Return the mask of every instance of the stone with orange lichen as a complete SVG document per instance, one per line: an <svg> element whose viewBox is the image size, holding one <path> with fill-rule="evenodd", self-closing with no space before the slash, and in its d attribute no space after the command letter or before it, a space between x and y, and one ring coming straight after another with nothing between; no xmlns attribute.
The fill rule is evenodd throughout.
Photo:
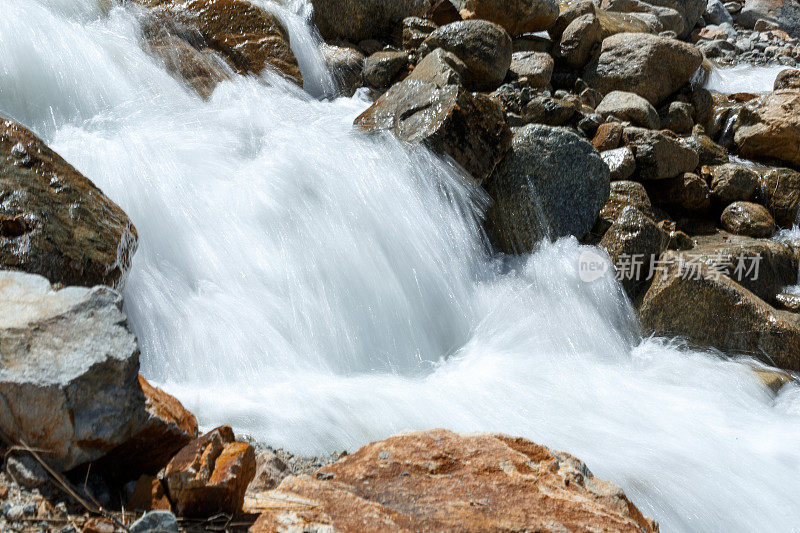
<svg viewBox="0 0 800 533"><path fill-rule="evenodd" d="M250 444L235 441L232 429L227 426L222 426L192 441L175 455L166 467L162 477L176 513L180 516L209 516L219 513L234 515L240 512L246 488L255 475L256 465L254 450Z"/></svg>
<svg viewBox="0 0 800 533"><path fill-rule="evenodd" d="M250 532L258 533L297 528L330 528L334 531L383 532L388 531L572 531L580 530L646 532L658 531L657 524L643 515L616 485L594 478L583 463L570 455L554 451L524 439L500 435L458 435L444 429L404 434L367 445L355 453L319 470L315 476L293 476L285 479L277 489L263 495L257 510L262 513Z"/></svg>

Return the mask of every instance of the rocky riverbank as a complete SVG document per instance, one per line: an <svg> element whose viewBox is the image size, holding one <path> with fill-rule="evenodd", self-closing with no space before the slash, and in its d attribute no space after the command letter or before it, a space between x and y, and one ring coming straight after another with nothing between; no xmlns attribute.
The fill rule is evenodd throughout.
<svg viewBox="0 0 800 533"><path fill-rule="evenodd" d="M800 58L800 24L789 1L610 0L557 5L554 0L470 0L456 5L447 0L314 0L314 22L325 39L319 51L347 95L358 94L373 101L352 126L358 135L393 135L406 142L425 145L454 164L469 183L491 199L483 226L494 252L513 255L531 252L541 240L574 237L592 248L601 268L613 268L638 312L644 333L687 339L692 345L752 357L754 371L772 394L793 380L800 367L799 240L790 231L800 212L800 77L792 68L780 74L770 94L716 94L702 87L712 64L795 64ZM502 435L460 435L444 430L419 431L372 443L353 453L306 459L249 442L225 426L201 434L193 413L139 375L140 350L122 309L122 293L138 242L138 233L124 211L23 125L4 118L0 123L0 431L5 456L0 482L0 528L62 531L297 530L386 531L580 530L657 531L657 523L643 515L618 487L595 478L579 459L520 438ZM280 18L245 0L139 0L130 3L142 26L141 47L202 98L210 98L218 84L237 76L275 70L296 86L304 85L299 66Z"/></svg>

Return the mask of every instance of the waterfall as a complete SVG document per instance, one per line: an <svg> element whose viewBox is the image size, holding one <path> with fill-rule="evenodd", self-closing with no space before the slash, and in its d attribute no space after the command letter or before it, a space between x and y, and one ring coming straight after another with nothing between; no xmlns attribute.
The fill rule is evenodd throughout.
<svg viewBox="0 0 800 533"><path fill-rule="evenodd" d="M523 436L580 457L599 476L619 484L644 513L660 521L664 531L786 531L796 527L800 509L800 386L786 386L777 398L761 384L747 364L690 349L675 341L641 337L632 307L610 275L588 284L578 276L578 256L586 249L571 238L543 244L530 255L517 258L490 255L479 227L488 200L453 167L422 148L405 146L391 138L356 133L351 121L370 104L358 97L337 99L306 22L307 5L296 0L284 7L268 4L286 22L309 89L307 93L267 71L259 78L238 76L219 85L209 100L202 99L168 74L161 63L141 50L142 34L134 8L89 0L0 0L0 114L24 122L124 208L140 231L140 245L125 292L126 310L142 348L142 373L183 401L207 428L224 422L262 441L306 454L353 448L403 430L442 427L458 431L496 431Z"/></svg>

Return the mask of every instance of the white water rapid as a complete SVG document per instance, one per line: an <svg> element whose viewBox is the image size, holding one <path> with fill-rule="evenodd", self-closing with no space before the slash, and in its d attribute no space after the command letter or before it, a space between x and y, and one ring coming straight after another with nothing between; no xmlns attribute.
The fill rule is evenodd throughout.
<svg viewBox="0 0 800 533"><path fill-rule="evenodd" d="M664 531L797 531L800 503L800 387L792 384L775 399L745 364L685 349L671 341L640 338L632 309L613 278L584 283L577 276L577 257L584 248L567 238L516 261L489 256L476 227L486 199L461 181L457 172L422 149L410 149L389 138L370 138L352 131L352 119L369 104L357 99L318 100L266 73L262 79L238 77L219 86L206 102L168 75L160 63L141 51L141 31L132 10L96 0L0 0L0 114L26 123L124 208L139 229L141 242L125 293L126 309L143 350L143 373L186 403L206 428L224 422L271 444L308 454L356 447L402 430L444 427L459 431L500 431L523 436L581 457L598 476L619 483L644 513L659 520ZM307 5L295 0L287 11L270 4L287 23L311 93L331 94L332 83L315 51L315 41L304 21Z"/></svg>

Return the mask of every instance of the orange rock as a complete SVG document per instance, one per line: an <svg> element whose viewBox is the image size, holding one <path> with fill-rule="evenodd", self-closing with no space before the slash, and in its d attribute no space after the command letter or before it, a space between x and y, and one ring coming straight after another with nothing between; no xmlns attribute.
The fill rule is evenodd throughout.
<svg viewBox="0 0 800 533"><path fill-rule="evenodd" d="M154 476L143 474L137 481L132 494L125 509L135 511L166 510L171 510L171 505L162 482Z"/></svg>
<svg viewBox="0 0 800 533"><path fill-rule="evenodd" d="M82 533L115 533L116 529L113 523L104 518L92 518L83 524Z"/></svg>
<svg viewBox="0 0 800 533"><path fill-rule="evenodd" d="M315 476L291 476L263 498L260 517L251 529L252 533L272 532L281 529L308 529L328 527L339 531L379 532L394 531L609 531L658 532L658 524L642 515L617 486L594 478L583 463L570 455L554 451L524 439L500 435L461 436L446 430L438 429L401 435L367 445L355 453L319 470Z"/></svg>
<svg viewBox="0 0 800 533"><path fill-rule="evenodd" d="M144 395L145 407L148 417L141 430L133 437L109 453L99 462L98 467L107 472L114 478L126 482L144 473L154 475L167 464L171 457L198 435L198 428L195 416L182 405L176 398L153 386L139 374L138 381Z"/></svg>
<svg viewBox="0 0 800 533"><path fill-rule="evenodd" d="M222 512L234 515L240 512L246 488L255 475L256 465L254 449L249 444L235 441L232 429L227 426L222 426L196 439L179 451L166 467L163 478L176 513L180 516L209 516Z"/></svg>

